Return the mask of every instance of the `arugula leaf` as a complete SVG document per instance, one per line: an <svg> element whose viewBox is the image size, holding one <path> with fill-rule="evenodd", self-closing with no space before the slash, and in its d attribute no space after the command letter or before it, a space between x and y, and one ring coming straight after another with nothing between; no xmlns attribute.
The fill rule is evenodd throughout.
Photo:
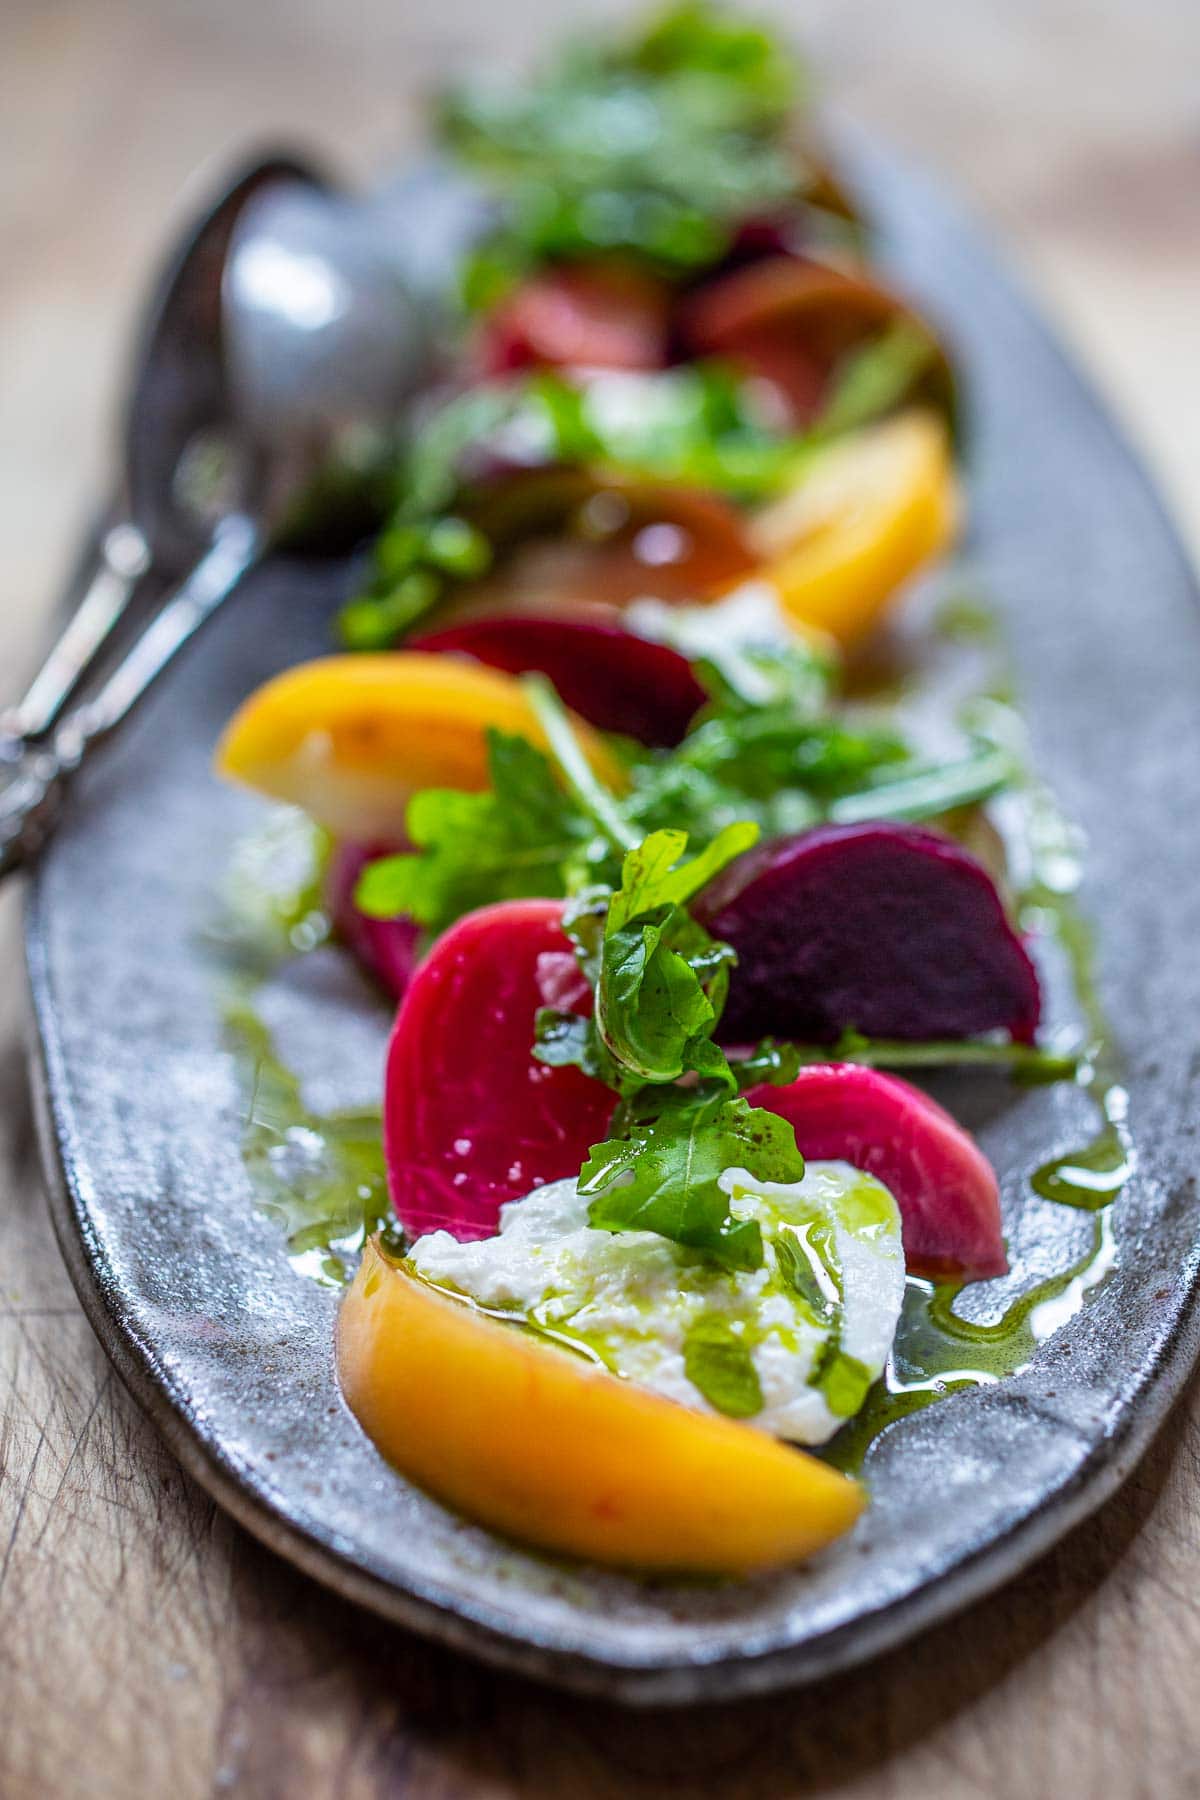
<svg viewBox="0 0 1200 1800"><path fill-rule="evenodd" d="M679 863L688 842L687 832L665 829L653 833L625 855L620 886L613 895L608 916L608 931L617 931L639 915L663 906L682 906L696 896L726 865L756 843L759 833L753 824L740 820L719 831L705 850L686 863Z"/></svg>
<svg viewBox="0 0 1200 1800"><path fill-rule="evenodd" d="M619 1087L620 1079L616 1066L597 1035L592 1017L551 1008L541 1008L536 1016L536 1037L534 1054L538 1060L550 1067L573 1066L615 1088Z"/></svg>
<svg viewBox="0 0 1200 1800"><path fill-rule="evenodd" d="M354 899L361 910L375 917L410 916L429 930L442 930L469 909L503 899L562 894L564 864L594 837L594 828L555 781L548 759L524 738L489 729L487 736L491 788L479 794L434 788L418 793L410 803L405 824L415 852L385 857L369 865L359 880Z"/></svg>
<svg viewBox="0 0 1200 1800"><path fill-rule="evenodd" d="M803 1059L796 1046L765 1038L748 1055L736 1059L731 1065L739 1092L760 1084L786 1085L796 1079Z"/></svg>
<svg viewBox="0 0 1200 1800"><path fill-rule="evenodd" d="M500 88L493 82L463 88L445 98L439 119L443 141L487 176L507 203L506 217L483 253L493 278L482 286L494 292L494 271L526 268L542 259L622 250L648 259L668 271L685 271L717 259L727 247L735 220L801 197L809 176L783 131L800 92L796 67L770 35L733 13L696 3L676 7L623 43L606 37L571 46L536 75L516 87Z"/></svg>
<svg viewBox="0 0 1200 1800"><path fill-rule="evenodd" d="M1076 1080L1082 1059L1078 1053L1042 1046L987 1039L935 1040L918 1041L871 1039L851 1029L843 1032L834 1045L791 1044L781 1048L800 1065L833 1061L854 1062L869 1067L888 1069L933 1069L963 1067L984 1068L1010 1074L1015 1081L1033 1085ZM743 1069L750 1071L754 1058L734 1065L740 1082Z"/></svg>
<svg viewBox="0 0 1200 1800"><path fill-rule="evenodd" d="M729 1320L719 1313L706 1313L695 1320L686 1333L683 1348L685 1375L716 1410L735 1418L750 1418L762 1410L764 1402L760 1381L748 1346L734 1330Z"/></svg>
<svg viewBox="0 0 1200 1800"><path fill-rule="evenodd" d="M757 827L739 822L720 833L700 856L680 865L687 835L669 830L652 834L624 856L621 882L608 903L596 987L596 1025L603 1044L630 1081L656 1083L672 1082L688 1071L719 1075L732 1090L733 1084L724 1055L711 1044L710 1035L724 1006L733 954L728 946L718 944L685 911L686 904L716 873L757 839Z"/></svg>
<svg viewBox="0 0 1200 1800"><path fill-rule="evenodd" d="M754 1270L763 1264L762 1234L756 1221L734 1221L720 1180L727 1168L743 1167L757 1180L792 1182L801 1178L804 1166L791 1125L774 1114L751 1108L743 1098L731 1098L723 1082L703 1081L694 1089L671 1086L643 1091L636 1101L626 1135L593 1146L580 1175L580 1192L590 1198L589 1223L602 1230L650 1230L705 1253L726 1268Z"/></svg>

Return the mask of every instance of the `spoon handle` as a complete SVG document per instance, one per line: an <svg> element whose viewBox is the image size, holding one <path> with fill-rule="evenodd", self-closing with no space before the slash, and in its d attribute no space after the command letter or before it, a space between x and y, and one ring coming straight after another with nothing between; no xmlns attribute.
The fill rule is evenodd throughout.
<svg viewBox="0 0 1200 1800"><path fill-rule="evenodd" d="M54 726L126 610L151 562L149 547L141 530L130 522L121 522L109 528L100 542L92 575L81 599L20 702L0 713L0 737L11 740L43 738Z"/></svg>
<svg viewBox="0 0 1200 1800"><path fill-rule="evenodd" d="M0 782L7 764L7 781L0 788L0 877L29 861L42 846L57 821L70 780L85 758L127 718L154 680L232 590L257 559L262 547L261 531L249 517L234 514L221 522L207 551L139 637L94 697L68 714L47 743L27 738L0 739Z"/></svg>

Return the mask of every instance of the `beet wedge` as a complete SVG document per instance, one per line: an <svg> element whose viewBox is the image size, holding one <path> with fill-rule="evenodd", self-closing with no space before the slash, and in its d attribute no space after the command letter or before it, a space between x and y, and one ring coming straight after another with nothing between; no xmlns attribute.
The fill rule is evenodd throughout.
<svg viewBox="0 0 1200 1800"><path fill-rule="evenodd" d="M1001 1275L1007 1270L996 1176L979 1147L948 1113L920 1090L900 1079L860 1065L835 1063L806 1066L791 1084L753 1088L747 1096L752 1104L778 1114L794 1126L798 1148L807 1159L842 1159L880 1179L892 1193L900 1209L906 1261L911 1272L935 1276L953 1274L975 1279Z"/></svg>
<svg viewBox="0 0 1200 1800"><path fill-rule="evenodd" d="M498 1227L500 1206L546 1182L576 1175L592 1144L605 1137L615 1101L610 1089L575 1069L544 1066L532 1056L536 1013L541 1006L585 1010L591 999L561 926L562 906L558 901L522 900L499 903L466 915L440 938L409 984L390 1039L385 1082L384 1137L390 1194L400 1222L410 1237L441 1228L464 1240L491 1235Z"/></svg>
<svg viewBox="0 0 1200 1800"><path fill-rule="evenodd" d="M410 918L380 919L364 914L355 903L355 892L360 875L370 862L389 853L388 846L365 847L348 841L335 848L326 880L325 895L334 931L362 968L386 992L398 1000L403 995L419 960L420 927Z"/></svg>
<svg viewBox="0 0 1200 1800"><path fill-rule="evenodd" d="M812 1043L834 1043L847 1028L880 1038L915 1040L968 1037L1000 1029L1018 1042L1032 1041L1041 1012L1037 971L1005 912L999 893L983 865L953 841L927 829L892 822L825 826L765 844L737 860L695 904L695 913L715 937L731 944L739 955L720 1031L724 1043L745 1044L765 1035Z"/></svg>
<svg viewBox="0 0 1200 1800"><path fill-rule="evenodd" d="M550 677L564 703L599 729L629 736L655 748L677 745L707 697L686 658L675 649L638 636L624 628L607 610L583 602L576 608L479 615L462 619L417 638L411 647L424 651L464 655L510 673L537 671Z"/></svg>

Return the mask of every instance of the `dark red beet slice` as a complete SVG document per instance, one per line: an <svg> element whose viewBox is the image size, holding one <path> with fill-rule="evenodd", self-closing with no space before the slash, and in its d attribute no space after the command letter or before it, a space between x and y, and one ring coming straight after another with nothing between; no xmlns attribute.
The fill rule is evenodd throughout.
<svg viewBox="0 0 1200 1800"><path fill-rule="evenodd" d="M647 745L669 747L678 743L706 697L686 658L670 647L637 637L611 618L589 615L585 604L577 617L566 610L475 616L418 637L409 644L415 650L457 653L509 672L540 671L550 678L565 703L600 729L632 736Z"/></svg>
<svg viewBox="0 0 1200 1800"><path fill-rule="evenodd" d="M546 1004L583 1010L589 999L561 926L561 902L522 899L469 913L440 938L411 981L395 1023L388 1053L385 1088L384 1137L391 1201L410 1237L442 1227L464 1241L496 1232L501 1205L547 1182L576 1175L591 1145L605 1136L615 1102L609 1089L573 1068L549 1068L532 1056L536 1011Z"/></svg>
<svg viewBox="0 0 1200 1800"><path fill-rule="evenodd" d="M841 1159L879 1178L892 1191L902 1215L904 1249L910 1270L931 1275L959 1273L975 1279L999 1275L1007 1270L995 1173L974 1141L945 1110L908 1082L855 1064L824 1064L803 1068L795 1082L782 1087L762 1086L749 1092L750 1103L779 1114L793 1125L801 1154L814 1159Z"/></svg>
<svg viewBox="0 0 1200 1800"><path fill-rule="evenodd" d="M326 880L326 896L334 929L368 974L396 999L401 997L418 962L419 927L410 919L379 920L362 913L353 901L359 876L367 863L389 852L386 846L367 847L345 842L335 849Z"/></svg>
<svg viewBox="0 0 1200 1800"><path fill-rule="evenodd" d="M739 952L720 1033L725 1043L746 1043L766 1034L808 1042L833 1042L850 1027L873 1037L915 1040L968 1037L999 1028L1023 1043L1033 1038L1041 1011L1035 967L1009 922L997 889L982 865L950 839L909 824L829 825L768 843L739 859L697 902L694 909L708 929Z"/></svg>

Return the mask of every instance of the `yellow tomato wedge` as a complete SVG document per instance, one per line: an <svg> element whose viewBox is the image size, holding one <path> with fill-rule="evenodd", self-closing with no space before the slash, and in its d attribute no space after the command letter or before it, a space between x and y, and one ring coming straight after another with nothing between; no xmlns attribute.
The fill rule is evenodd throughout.
<svg viewBox="0 0 1200 1800"><path fill-rule="evenodd" d="M385 1257L372 1240L338 1318L337 1357L342 1389L353 1412L384 1454L402 1473L452 1507L507 1536L556 1552L647 1571L735 1574L794 1563L849 1530L865 1503L859 1485L809 1455L789 1449L745 1424L689 1411L453 1299Z"/></svg>
<svg viewBox="0 0 1200 1800"><path fill-rule="evenodd" d="M434 786L476 791L488 785L486 728L493 727L543 745L544 735L520 682L509 674L447 656L414 652L334 656L298 665L263 685L244 703L225 730L217 751L218 771L268 795L297 804L336 834L362 841L396 841L402 838L407 804L414 793ZM576 738L596 773L611 786L624 786L621 770L599 736L583 721L574 719Z"/></svg>
<svg viewBox="0 0 1200 1800"><path fill-rule="evenodd" d="M954 539L960 508L947 429L939 417L917 409L858 431L833 445L811 464L794 490L758 512L749 529L750 542L763 561L758 574L775 588L785 611L797 624L825 631L846 648L871 631L900 587Z"/></svg>

